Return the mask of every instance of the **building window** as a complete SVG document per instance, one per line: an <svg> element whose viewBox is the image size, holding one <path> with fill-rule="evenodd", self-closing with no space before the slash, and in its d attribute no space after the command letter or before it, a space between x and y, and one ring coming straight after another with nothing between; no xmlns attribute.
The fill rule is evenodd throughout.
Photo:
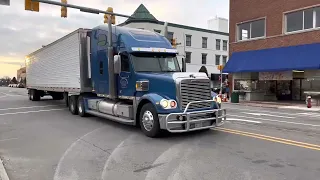
<svg viewBox="0 0 320 180"><path fill-rule="evenodd" d="M202 48L207 48L207 37L202 37Z"/></svg>
<svg viewBox="0 0 320 180"><path fill-rule="evenodd" d="M228 47L228 41L227 40L223 40L223 50L226 51L227 51Z"/></svg>
<svg viewBox="0 0 320 180"><path fill-rule="evenodd" d="M185 61L187 63L191 63L191 52L186 52L186 56Z"/></svg>
<svg viewBox="0 0 320 180"><path fill-rule="evenodd" d="M207 58L207 54L203 53L202 54L202 64L206 64Z"/></svg>
<svg viewBox="0 0 320 180"><path fill-rule="evenodd" d="M220 55L215 55L215 65L220 65Z"/></svg>
<svg viewBox="0 0 320 180"><path fill-rule="evenodd" d="M285 14L285 32L292 32L296 31L312 29L320 27L320 7L315 7L317 8L311 8L299 11L297 11Z"/></svg>
<svg viewBox="0 0 320 180"><path fill-rule="evenodd" d="M227 61L227 56L223 56L222 62L223 60L222 65L226 65Z"/></svg>
<svg viewBox="0 0 320 180"><path fill-rule="evenodd" d="M264 37L266 36L265 29L265 19L261 19L259 20L253 21L240 24L239 23L237 27L238 31L237 35L239 41L244 40L252 39L257 38Z"/></svg>
<svg viewBox="0 0 320 180"><path fill-rule="evenodd" d="M168 39L171 40L173 39L174 33L172 32L168 32Z"/></svg>
<svg viewBox="0 0 320 180"><path fill-rule="evenodd" d="M154 29L154 31L160 34L161 32L161 30L158 30Z"/></svg>
<svg viewBox="0 0 320 180"><path fill-rule="evenodd" d="M191 46L191 37L193 36L189 35L186 35L186 46Z"/></svg>
<svg viewBox="0 0 320 180"><path fill-rule="evenodd" d="M220 50L221 49L220 45L221 47L220 43L221 45L221 40L220 39L216 39L216 50Z"/></svg>

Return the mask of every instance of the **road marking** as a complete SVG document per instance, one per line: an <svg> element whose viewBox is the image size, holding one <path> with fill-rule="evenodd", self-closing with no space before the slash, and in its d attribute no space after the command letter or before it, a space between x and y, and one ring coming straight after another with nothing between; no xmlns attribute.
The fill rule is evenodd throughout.
<svg viewBox="0 0 320 180"><path fill-rule="evenodd" d="M258 123L259 124L263 122L259 121L255 121L242 119L232 118L227 118L227 121L241 121L245 122Z"/></svg>
<svg viewBox="0 0 320 180"><path fill-rule="evenodd" d="M47 107L60 106L58 105L46 105L44 106L34 106L22 107L10 108L0 109L0 111L14 110L21 109L27 109L41 107Z"/></svg>
<svg viewBox="0 0 320 180"><path fill-rule="evenodd" d="M280 112L273 111L269 111L258 109L259 110L255 109L257 110L250 109L238 108L231 107L227 107L227 109L234 110L246 111L251 112L257 112L257 111L265 113L270 113L282 115L286 115L293 116L293 115L300 116L304 116L306 115L296 114L294 112L290 113Z"/></svg>
<svg viewBox="0 0 320 180"><path fill-rule="evenodd" d="M276 117L285 118L292 119L297 117L295 117L281 116L269 114L258 113L254 113L242 112L242 113L251 115L260 116L265 116Z"/></svg>
<svg viewBox="0 0 320 180"><path fill-rule="evenodd" d="M65 110L65 108L60 108L62 109L52 109L44 110L32 111L18 112L10 113L6 113L0 114L0 116L10 115L23 114L34 113L43 112L56 111Z"/></svg>
<svg viewBox="0 0 320 180"><path fill-rule="evenodd" d="M320 125L310 124L303 123L293 122L285 121L277 120L267 119L263 118L255 117L242 116L238 115L228 114L227 116L235 117L240 118L245 118L254 119L266 121L277 122L285 123L290 124L302 125L306 126L319 127L320 127ZM227 119L228 121L228 118Z"/></svg>
<svg viewBox="0 0 320 180"><path fill-rule="evenodd" d="M111 166L120 162L123 160L123 151L127 151L128 150L123 148L127 148L127 147L123 145L126 141L130 140L136 137L136 136L137 135L133 134L131 135L130 135L124 140L119 143L117 147L113 149L113 150L106 161L103 167L102 173L101 174L101 178L102 180L107 178L109 171L110 173L110 168L111 168L112 171L112 167L109 166ZM123 173L122 175L124 175Z"/></svg>
<svg viewBox="0 0 320 180"><path fill-rule="evenodd" d="M320 151L320 145L312 144L303 142L295 141L292 140L275 137L259 134L242 131L231 129L217 127L215 130L229 133L234 134L246 136L254 138L261 139L269 141L276 142L289 145L296 146L309 149Z"/></svg>
<svg viewBox="0 0 320 180"><path fill-rule="evenodd" d="M6 141L15 140L19 138L7 138L9 139L4 139L0 140L0 142Z"/></svg>
<svg viewBox="0 0 320 180"><path fill-rule="evenodd" d="M9 178L5 168L4 167L2 159L0 159L0 179L3 180L9 180Z"/></svg>
<svg viewBox="0 0 320 180"><path fill-rule="evenodd" d="M54 178L52 179L56 180L60 180L61 179L60 174L61 169L61 165L64 160L69 152L71 152L71 151L74 147L79 142L84 138L89 135L103 128L105 128L105 126L101 127L100 127L93 130L82 136L72 143L64 153L60 159L58 163L57 167L55 171Z"/></svg>
<svg viewBox="0 0 320 180"><path fill-rule="evenodd" d="M311 113L307 112L309 113L297 113L305 116L314 117L319 117L320 115L319 113Z"/></svg>

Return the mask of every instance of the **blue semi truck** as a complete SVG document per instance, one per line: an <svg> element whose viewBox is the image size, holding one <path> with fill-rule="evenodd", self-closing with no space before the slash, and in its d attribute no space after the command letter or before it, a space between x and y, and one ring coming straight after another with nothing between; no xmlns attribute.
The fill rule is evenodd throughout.
<svg viewBox="0 0 320 180"><path fill-rule="evenodd" d="M30 101L39 101L43 96L50 95L56 100L64 100L72 114L77 114L83 117L87 115L93 115L126 124L139 126L145 135L151 137L156 137L164 130L174 133L208 129L222 125L226 118L226 110L216 105L211 94L210 81L205 73L194 72L185 72L185 65L184 61L181 70L177 57L177 51L163 35L145 30L114 26L111 33L108 26L101 25L92 29L79 29L56 41L26 56L27 78L27 87Z"/></svg>

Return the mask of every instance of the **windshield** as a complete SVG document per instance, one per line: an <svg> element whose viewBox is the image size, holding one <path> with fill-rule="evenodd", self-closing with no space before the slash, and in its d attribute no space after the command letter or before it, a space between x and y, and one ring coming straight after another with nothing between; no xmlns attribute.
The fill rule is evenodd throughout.
<svg viewBox="0 0 320 180"><path fill-rule="evenodd" d="M134 68L136 72L180 72L180 69L177 58L175 55L169 54L157 54L151 53L145 54L137 54L131 55L132 60Z"/></svg>

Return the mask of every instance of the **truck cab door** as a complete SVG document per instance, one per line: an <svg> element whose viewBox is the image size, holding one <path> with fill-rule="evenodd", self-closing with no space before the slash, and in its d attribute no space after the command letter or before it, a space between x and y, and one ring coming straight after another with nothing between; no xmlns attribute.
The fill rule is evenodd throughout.
<svg viewBox="0 0 320 180"><path fill-rule="evenodd" d="M134 96L135 88L135 83L133 75L133 69L129 60L129 58L127 54L124 55L121 55L121 70L117 78L118 86L118 94L120 98L121 96L124 98L125 98Z"/></svg>

